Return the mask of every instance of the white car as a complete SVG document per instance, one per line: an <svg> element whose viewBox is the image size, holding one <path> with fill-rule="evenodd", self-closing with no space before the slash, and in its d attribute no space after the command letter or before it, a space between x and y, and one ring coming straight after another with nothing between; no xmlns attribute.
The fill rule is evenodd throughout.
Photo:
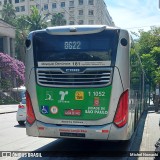
<svg viewBox="0 0 160 160"><path fill-rule="evenodd" d="M24 125L26 120L26 98L24 98L26 97L22 98L22 100L18 106L18 109L16 117L19 124L20 125Z"/></svg>

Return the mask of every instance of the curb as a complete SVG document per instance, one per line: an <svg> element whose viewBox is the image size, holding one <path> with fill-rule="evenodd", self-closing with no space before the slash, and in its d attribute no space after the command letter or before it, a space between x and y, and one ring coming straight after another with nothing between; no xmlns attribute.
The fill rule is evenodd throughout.
<svg viewBox="0 0 160 160"><path fill-rule="evenodd" d="M7 111L9 112L4 112L0 113L1 114L14 113L18 111Z"/></svg>

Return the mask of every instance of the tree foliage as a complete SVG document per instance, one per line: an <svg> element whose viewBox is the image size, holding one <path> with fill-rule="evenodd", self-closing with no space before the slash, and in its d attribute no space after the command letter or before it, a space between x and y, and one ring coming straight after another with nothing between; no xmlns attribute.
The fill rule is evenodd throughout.
<svg viewBox="0 0 160 160"><path fill-rule="evenodd" d="M155 80L156 84L160 84L160 68L159 66L155 72L156 75Z"/></svg>
<svg viewBox="0 0 160 160"><path fill-rule="evenodd" d="M153 27L148 31L146 32L142 30L138 32L140 33L140 35L139 39L137 43L137 49L141 57L145 72L146 72L147 76L150 80L154 86L158 83L160 84L159 70L160 64L160 28L158 27Z"/></svg>
<svg viewBox="0 0 160 160"><path fill-rule="evenodd" d="M56 14L55 14L52 16L51 23L53 26L61 26L66 25L66 20L64 18L63 14L59 13L58 13Z"/></svg>
<svg viewBox="0 0 160 160"><path fill-rule="evenodd" d="M1 78L0 80L1 84L1 88L4 88L2 89L7 90L14 86L19 86L23 84L24 84L24 71L25 67L23 62L20 61L9 56L8 54L0 53L0 66Z"/></svg>
<svg viewBox="0 0 160 160"><path fill-rule="evenodd" d="M14 6L13 8L13 4L9 3L7 3L3 5L2 12L2 19L8 23L12 25L14 25L15 20L14 22L14 20L16 16Z"/></svg>
<svg viewBox="0 0 160 160"><path fill-rule="evenodd" d="M151 54L142 54L141 58L143 67L147 76L147 77L152 85L154 84L155 70L157 66L156 62L154 58Z"/></svg>
<svg viewBox="0 0 160 160"><path fill-rule="evenodd" d="M150 51L150 53L155 60L156 63L159 67L160 65L160 46L158 47L154 46L156 47L152 47L154 48Z"/></svg>
<svg viewBox="0 0 160 160"><path fill-rule="evenodd" d="M47 27L47 22L45 20L45 15L44 17L40 14L38 9L34 6L31 8L31 15L27 16L26 22L27 21L29 25L29 31L38 30L42 29Z"/></svg>
<svg viewBox="0 0 160 160"><path fill-rule="evenodd" d="M141 30L140 33L140 37L139 42L140 48L139 53L141 54L145 53L146 54L151 52L154 47L156 47L160 46L160 28L152 27L151 30L150 30L146 32Z"/></svg>
<svg viewBox="0 0 160 160"><path fill-rule="evenodd" d="M16 50L17 58L20 60L24 62L25 52L25 41L27 36L29 32L29 26L28 22L24 21L26 20L26 16L24 15L17 17L16 20Z"/></svg>

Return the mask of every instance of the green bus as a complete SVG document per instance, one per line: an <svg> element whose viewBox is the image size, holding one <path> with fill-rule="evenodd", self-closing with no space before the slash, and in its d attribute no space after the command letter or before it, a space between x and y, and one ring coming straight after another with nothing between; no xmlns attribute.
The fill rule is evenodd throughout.
<svg viewBox="0 0 160 160"><path fill-rule="evenodd" d="M26 70L25 74L26 80L26 91L27 119L26 125L27 135L39 137L70 138L90 139L113 140L129 140L133 133L140 117L144 110L146 100L145 75L139 58L137 54L131 56L132 41L131 37L127 30L120 29L115 27L110 27L103 25L75 25L73 26L67 26L49 27L45 29L31 32L26 41Z"/></svg>

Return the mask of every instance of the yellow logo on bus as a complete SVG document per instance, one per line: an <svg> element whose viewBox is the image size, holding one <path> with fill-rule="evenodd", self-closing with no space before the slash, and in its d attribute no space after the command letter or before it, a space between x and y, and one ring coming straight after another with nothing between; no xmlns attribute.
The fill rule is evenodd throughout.
<svg viewBox="0 0 160 160"><path fill-rule="evenodd" d="M84 100L84 92L82 91L76 91L75 96L75 100Z"/></svg>

